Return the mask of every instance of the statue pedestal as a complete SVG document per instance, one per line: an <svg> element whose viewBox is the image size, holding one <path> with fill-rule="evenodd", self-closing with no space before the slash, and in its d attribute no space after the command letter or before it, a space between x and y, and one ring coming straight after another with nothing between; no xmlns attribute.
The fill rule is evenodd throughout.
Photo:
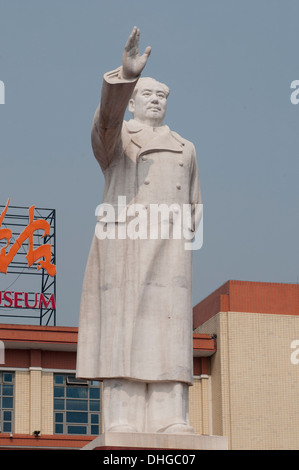
<svg viewBox="0 0 299 470"><path fill-rule="evenodd" d="M142 433L108 432L100 435L81 449L82 450L169 450L228 450L228 441L227 437L210 435L188 434L175 434L153 433Z"/></svg>

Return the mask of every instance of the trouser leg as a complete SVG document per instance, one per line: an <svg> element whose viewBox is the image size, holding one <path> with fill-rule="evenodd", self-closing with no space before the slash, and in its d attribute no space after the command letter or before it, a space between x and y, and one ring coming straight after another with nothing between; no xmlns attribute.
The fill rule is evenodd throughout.
<svg viewBox="0 0 299 470"><path fill-rule="evenodd" d="M128 379L105 379L103 382L103 408L104 430L106 432L112 431L117 432L143 432L145 425L146 395L146 383L127 380Z"/></svg>
<svg viewBox="0 0 299 470"><path fill-rule="evenodd" d="M182 433L188 432L190 433L194 432L193 428L189 425L189 386L186 384L178 382L157 382L148 384L147 399L147 416L146 431L149 432Z"/></svg>
<svg viewBox="0 0 299 470"><path fill-rule="evenodd" d="M193 428L189 425L189 385L178 382L159 382L149 383L126 380L127 379L105 379L103 382L103 408L104 432L154 432L177 433L190 433L194 432Z"/></svg>

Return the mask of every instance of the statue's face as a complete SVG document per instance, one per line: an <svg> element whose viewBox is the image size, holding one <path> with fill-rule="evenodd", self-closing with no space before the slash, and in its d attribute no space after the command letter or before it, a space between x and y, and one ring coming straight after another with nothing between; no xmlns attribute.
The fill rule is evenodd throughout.
<svg viewBox="0 0 299 470"><path fill-rule="evenodd" d="M160 126L162 123L166 113L167 97L165 86L153 79L141 79L137 86L137 91L134 97L129 101L129 110L133 113L134 119L142 123L155 127Z"/></svg>

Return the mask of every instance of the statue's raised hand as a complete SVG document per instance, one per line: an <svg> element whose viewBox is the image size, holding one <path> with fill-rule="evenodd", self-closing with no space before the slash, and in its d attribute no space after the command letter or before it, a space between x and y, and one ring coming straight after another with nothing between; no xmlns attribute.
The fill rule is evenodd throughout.
<svg viewBox="0 0 299 470"><path fill-rule="evenodd" d="M145 66L151 51L151 47L149 45L145 50L142 56L139 53L139 44L140 30L135 26L132 31L132 32L127 41L123 55L122 74L123 78L130 79L138 77L141 73Z"/></svg>

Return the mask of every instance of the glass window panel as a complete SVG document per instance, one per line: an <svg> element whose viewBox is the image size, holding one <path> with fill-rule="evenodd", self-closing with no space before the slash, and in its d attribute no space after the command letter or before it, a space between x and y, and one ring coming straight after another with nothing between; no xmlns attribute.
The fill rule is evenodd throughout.
<svg viewBox="0 0 299 470"><path fill-rule="evenodd" d="M92 414L91 417L91 423L94 424L98 424L99 422L99 416L96 414Z"/></svg>
<svg viewBox="0 0 299 470"><path fill-rule="evenodd" d="M60 385L62 385L63 384L64 376L62 375L55 375L55 384Z"/></svg>
<svg viewBox="0 0 299 470"><path fill-rule="evenodd" d="M67 377L67 384L74 385L81 385L88 386L88 381L85 379L80 379L75 377L77 376L73 375L71 375Z"/></svg>
<svg viewBox="0 0 299 470"><path fill-rule="evenodd" d="M55 413L55 419L56 423L63 423L63 413Z"/></svg>
<svg viewBox="0 0 299 470"><path fill-rule="evenodd" d="M56 387L55 385L54 390L54 397L56 398L60 397L64 397L64 387Z"/></svg>
<svg viewBox="0 0 299 470"><path fill-rule="evenodd" d="M90 384L92 386L99 386L100 382L98 381L91 381Z"/></svg>
<svg viewBox="0 0 299 470"><path fill-rule="evenodd" d="M56 424L55 427L55 433L63 433L63 424Z"/></svg>
<svg viewBox="0 0 299 470"><path fill-rule="evenodd" d="M99 388L90 388L89 393L89 397L92 399L99 399L100 397L100 392Z"/></svg>
<svg viewBox="0 0 299 470"><path fill-rule="evenodd" d="M97 436L99 433L99 426L97 425L91 425L91 434L94 435L96 434Z"/></svg>
<svg viewBox="0 0 299 470"><path fill-rule="evenodd" d="M92 400L90 401L90 405L89 407L90 411L100 411L100 401L98 400Z"/></svg>
<svg viewBox="0 0 299 470"><path fill-rule="evenodd" d="M67 427L68 429L68 434L79 434L77 435L83 434L87 434L87 427L85 426L72 426L72 425Z"/></svg>
<svg viewBox="0 0 299 470"><path fill-rule="evenodd" d="M66 415L66 421L69 423L88 423L88 413L84 412L67 412Z"/></svg>
<svg viewBox="0 0 299 470"><path fill-rule="evenodd" d="M4 422L3 425L3 432L11 432L12 429L11 424L10 422Z"/></svg>
<svg viewBox="0 0 299 470"><path fill-rule="evenodd" d="M3 414L3 420L6 421L11 421L12 417L12 415L11 411L4 411Z"/></svg>
<svg viewBox="0 0 299 470"><path fill-rule="evenodd" d="M87 400L83 400L77 399L78 400L72 399L67 399L66 402L66 410L72 410L87 411L88 409L88 402Z"/></svg>
<svg viewBox="0 0 299 470"><path fill-rule="evenodd" d="M8 382L11 383L13 379L13 374L11 373L3 373L3 380L4 382Z"/></svg>
<svg viewBox="0 0 299 470"><path fill-rule="evenodd" d="M57 410L64 410L64 400L62 399L54 399L54 409Z"/></svg>
<svg viewBox="0 0 299 470"><path fill-rule="evenodd" d="M88 388L86 387L81 387L71 386L66 389L66 394L67 398L88 398Z"/></svg>
<svg viewBox="0 0 299 470"><path fill-rule="evenodd" d="M3 397L2 400L2 408L13 408L13 398L7 397Z"/></svg>
<svg viewBox="0 0 299 470"><path fill-rule="evenodd" d="M2 395L5 396L13 396L13 385L3 385L2 388Z"/></svg>

